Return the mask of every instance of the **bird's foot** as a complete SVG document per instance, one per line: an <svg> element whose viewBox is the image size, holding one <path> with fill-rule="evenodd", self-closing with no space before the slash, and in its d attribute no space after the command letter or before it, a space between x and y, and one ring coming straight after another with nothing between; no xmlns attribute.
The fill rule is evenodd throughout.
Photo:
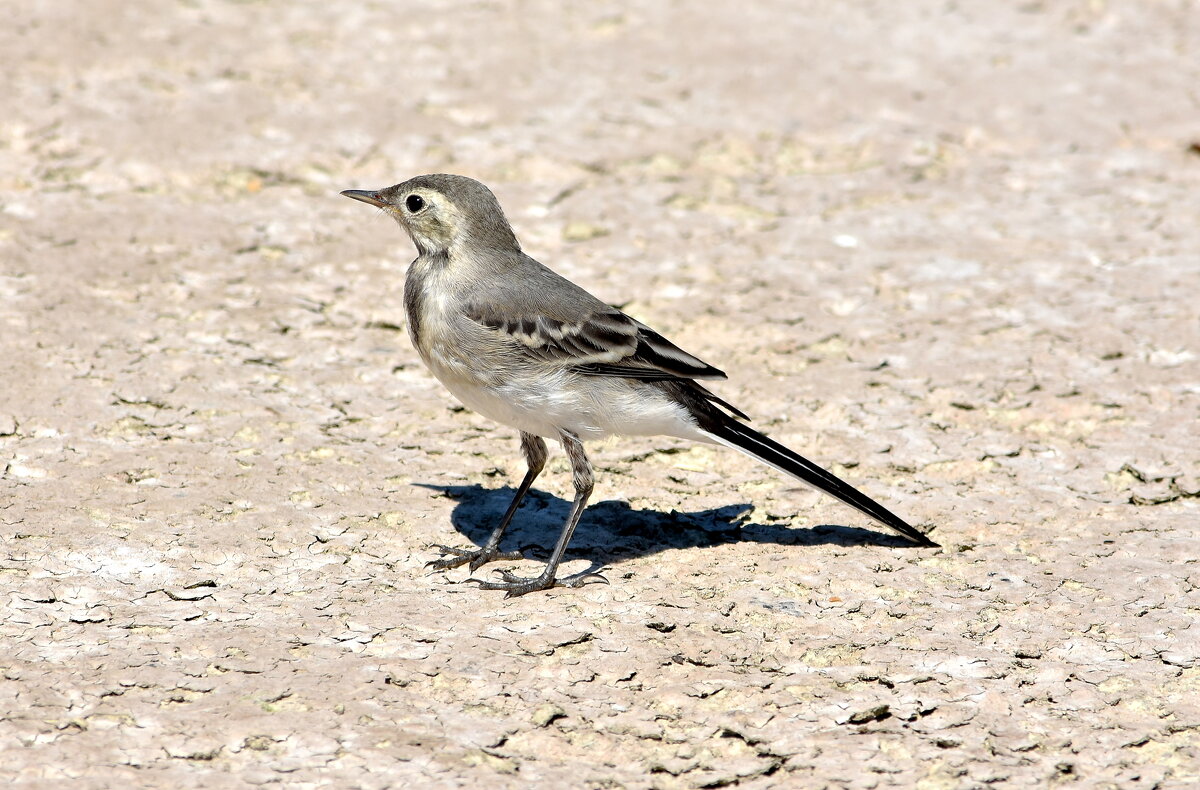
<svg viewBox="0 0 1200 790"><path fill-rule="evenodd" d="M439 544L433 545L444 557L428 562L425 567L435 570L445 570L454 568L467 564L472 573L483 565L494 560L519 560L524 558L520 552L502 552L495 548L484 548L473 550L456 548Z"/></svg>
<svg viewBox="0 0 1200 790"><path fill-rule="evenodd" d="M560 579L547 574L532 579L517 576L504 570L495 571L502 581L486 581L479 579L469 578L464 582L472 582L478 585L480 589L491 590L505 590L506 598L520 596L531 592L558 587L578 588L590 583L609 583L605 577L598 573L583 573Z"/></svg>

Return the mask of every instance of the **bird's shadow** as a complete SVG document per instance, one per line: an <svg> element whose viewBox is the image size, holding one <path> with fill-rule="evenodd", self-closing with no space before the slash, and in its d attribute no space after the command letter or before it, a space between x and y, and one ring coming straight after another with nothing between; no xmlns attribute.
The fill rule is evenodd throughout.
<svg viewBox="0 0 1200 790"><path fill-rule="evenodd" d="M585 573L594 572L611 563L673 549L716 546L743 542L768 543L785 546L813 546L817 545L911 547L904 538L866 529L835 525L821 525L799 530L783 525L756 523L749 518L753 505L739 504L692 512L637 510L624 501L608 500L591 504L584 512L566 554L566 559L585 558L593 564ZM503 551L519 550L530 558L546 560L571 509L571 502L540 491L529 491L500 544ZM458 503L450 515L453 526L472 543L482 547L504 515L516 491L512 488L487 489L477 484L452 486L416 483L421 487L436 491Z"/></svg>

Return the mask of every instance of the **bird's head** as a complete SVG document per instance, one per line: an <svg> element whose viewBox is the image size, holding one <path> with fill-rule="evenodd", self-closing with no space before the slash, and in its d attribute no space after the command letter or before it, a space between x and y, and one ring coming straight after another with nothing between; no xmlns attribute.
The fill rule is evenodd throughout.
<svg viewBox="0 0 1200 790"><path fill-rule="evenodd" d="M468 177L446 174L431 174L416 177L402 183L376 191L346 190L340 194L378 207L393 217L407 232L421 255L453 255L456 249L482 247L501 250L520 250L519 244L494 194L483 184Z"/></svg>

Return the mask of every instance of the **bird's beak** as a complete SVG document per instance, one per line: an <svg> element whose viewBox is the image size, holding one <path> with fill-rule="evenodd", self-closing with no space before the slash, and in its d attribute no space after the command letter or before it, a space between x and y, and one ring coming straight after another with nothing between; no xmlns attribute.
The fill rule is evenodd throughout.
<svg viewBox="0 0 1200 790"><path fill-rule="evenodd" d="M340 193L344 196L370 204L381 208L386 205L377 191L356 190L345 190Z"/></svg>

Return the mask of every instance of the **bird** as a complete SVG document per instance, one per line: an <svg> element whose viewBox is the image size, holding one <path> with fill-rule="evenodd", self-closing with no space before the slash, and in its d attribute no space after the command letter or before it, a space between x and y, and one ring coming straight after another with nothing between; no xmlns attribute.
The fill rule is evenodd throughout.
<svg viewBox="0 0 1200 790"><path fill-rule="evenodd" d="M837 498L919 546L938 547L933 540L849 484L790 449L748 426L749 416L700 383L728 378L725 373L682 349L645 324L595 296L524 253L493 191L479 181L460 175L428 173L379 190L344 190L340 194L376 207L399 223L418 251L407 271L403 296L408 334L417 352L432 374L467 408L518 431L527 470L508 509L483 546L471 550L435 544L441 557L428 563L436 571L468 565L472 574L489 561L522 559L520 552L501 552L500 543L521 502L547 463L547 439L560 442L570 463L575 498L544 570L536 577L520 577L506 570L497 571L498 580L469 579L485 589L517 596L558 586L577 587L594 580L594 573L558 579L557 570L594 487L594 474L583 443L615 435L663 435L732 448Z"/></svg>

